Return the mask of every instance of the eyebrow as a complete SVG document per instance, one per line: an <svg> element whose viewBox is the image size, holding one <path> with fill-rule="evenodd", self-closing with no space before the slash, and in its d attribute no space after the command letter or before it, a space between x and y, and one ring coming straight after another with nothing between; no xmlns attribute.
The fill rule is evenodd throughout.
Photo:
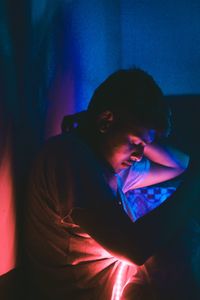
<svg viewBox="0 0 200 300"><path fill-rule="evenodd" d="M146 142L144 138L143 140L141 137L135 135L130 138L132 139L137 139L139 140L139 143L137 144L145 143L143 144L147 144L147 140ZM133 140L133 144L134 143L136 142Z"/></svg>
<svg viewBox="0 0 200 300"><path fill-rule="evenodd" d="M151 136L147 138L143 137L139 137L138 135L132 135L133 140L135 138L139 139L140 143L146 144L143 146L147 146L145 145L152 143L154 139L155 138Z"/></svg>
<svg viewBox="0 0 200 300"><path fill-rule="evenodd" d="M147 132L145 133L143 132L144 135L142 137L142 132L140 131L137 132L136 130L135 133L131 133L130 131L130 135L134 138L135 138L139 139L142 143L144 143L145 145L148 144L152 143L155 138L156 134L154 130L152 129L147 131L149 132L147 134Z"/></svg>

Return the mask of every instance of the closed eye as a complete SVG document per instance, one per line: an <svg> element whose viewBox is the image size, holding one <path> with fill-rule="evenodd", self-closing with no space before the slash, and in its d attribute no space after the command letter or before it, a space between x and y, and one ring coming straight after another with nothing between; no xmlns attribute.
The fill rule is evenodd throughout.
<svg viewBox="0 0 200 300"><path fill-rule="evenodd" d="M142 142L137 142L139 143L130 141L129 144L133 147L140 148L144 148L146 145L146 143Z"/></svg>

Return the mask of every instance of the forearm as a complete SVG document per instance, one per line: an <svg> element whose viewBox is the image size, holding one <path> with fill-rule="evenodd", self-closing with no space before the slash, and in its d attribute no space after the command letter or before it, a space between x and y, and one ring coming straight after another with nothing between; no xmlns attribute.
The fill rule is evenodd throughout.
<svg viewBox="0 0 200 300"><path fill-rule="evenodd" d="M119 207L115 201L109 202L104 204L104 207L90 210L83 210L77 209L73 211L72 216L73 220L78 224L101 245L114 256L125 261L135 263L141 265L151 256L155 254L161 248L170 241L179 230L184 227L187 222L192 216L194 211L199 210L199 204L200 190L198 182L200 176L189 173L186 180L170 198L157 208L134 223L126 215Z"/></svg>
<svg viewBox="0 0 200 300"><path fill-rule="evenodd" d="M182 169L183 171L187 168L189 161L189 156L186 154L180 151L179 150L167 145L162 145L157 143L153 143L146 146L144 151L144 155L150 160L156 163L166 167Z"/></svg>

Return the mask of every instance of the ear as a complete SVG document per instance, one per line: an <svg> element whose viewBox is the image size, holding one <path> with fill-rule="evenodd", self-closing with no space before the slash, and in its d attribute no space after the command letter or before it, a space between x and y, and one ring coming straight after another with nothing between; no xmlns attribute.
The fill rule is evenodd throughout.
<svg viewBox="0 0 200 300"><path fill-rule="evenodd" d="M114 117L113 112L112 112L108 110L103 112L97 117L97 124L100 132L103 133L107 132L112 125L114 121Z"/></svg>

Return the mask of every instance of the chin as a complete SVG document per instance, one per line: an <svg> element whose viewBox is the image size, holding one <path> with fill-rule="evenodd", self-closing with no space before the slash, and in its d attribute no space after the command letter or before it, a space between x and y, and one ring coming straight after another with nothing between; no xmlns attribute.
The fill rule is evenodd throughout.
<svg viewBox="0 0 200 300"><path fill-rule="evenodd" d="M115 173L119 173L121 171L130 167L131 166L123 162L117 164L117 165L112 163L111 161L110 164L113 169Z"/></svg>
<svg viewBox="0 0 200 300"><path fill-rule="evenodd" d="M116 173L118 173L123 170L128 168L130 166L124 165L126 164L121 164L119 167L115 168L114 169Z"/></svg>

